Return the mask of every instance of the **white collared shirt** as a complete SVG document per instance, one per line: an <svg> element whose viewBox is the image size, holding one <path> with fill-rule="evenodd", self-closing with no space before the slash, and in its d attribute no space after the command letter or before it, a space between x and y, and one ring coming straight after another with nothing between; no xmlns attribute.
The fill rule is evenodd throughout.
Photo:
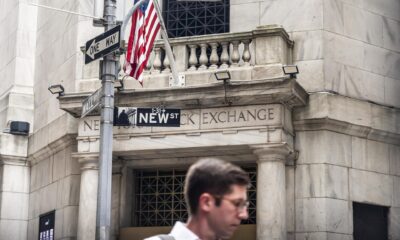
<svg viewBox="0 0 400 240"><path fill-rule="evenodd" d="M200 238L190 230L188 229L184 223L177 221L179 222L176 222L170 233L168 235L172 236L176 239L174 240L200 240ZM152 236L154 237L147 238L144 240L160 240L160 238L156 236Z"/></svg>

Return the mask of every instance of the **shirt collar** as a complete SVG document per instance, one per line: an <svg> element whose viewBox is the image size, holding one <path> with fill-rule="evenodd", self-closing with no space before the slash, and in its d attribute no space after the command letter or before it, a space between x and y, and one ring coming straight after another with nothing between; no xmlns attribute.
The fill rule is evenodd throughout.
<svg viewBox="0 0 400 240"><path fill-rule="evenodd" d="M186 240L200 240L200 238L190 230L188 229L184 223L177 221L179 222L176 222L170 234L172 236L177 240L183 239Z"/></svg>

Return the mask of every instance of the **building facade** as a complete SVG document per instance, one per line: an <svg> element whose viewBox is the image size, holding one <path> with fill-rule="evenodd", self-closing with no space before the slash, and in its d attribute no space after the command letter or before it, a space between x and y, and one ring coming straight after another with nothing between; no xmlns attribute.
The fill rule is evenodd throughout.
<svg viewBox="0 0 400 240"><path fill-rule="evenodd" d="M234 239L387 239L396 240L400 238L400 0L280 0L225 0L215 3L178 2L174 0L160 1L176 60L177 69L184 79L178 83L170 81L171 69L161 40L156 43L146 71L143 88L135 79L124 78L124 88L115 91L115 106L120 107L181 108L181 125L177 127L159 127L115 126L113 130L112 239L135 240L156 233L167 232L174 221L188 218L182 198L182 188L186 169L200 157L215 156L242 166L251 176L249 219L242 225ZM98 60L85 65L81 48L85 42L103 32L103 28L94 27L92 18L83 15L93 15L94 0L55 1L35 0L0 1L0 51L3 57L0 61L0 128L0 239L28 240L51 236L55 239L95 239L100 128L100 117L95 115L81 118L83 100L100 87ZM116 0L118 19L129 11L132 1ZM26 122L30 124L29 134L16 133L11 127L12 122ZM295 64L300 69L296 77L283 74L282 65ZM65 90L62 96L52 95L47 88L53 84L62 84ZM229 82L218 81L213 73L227 69L230 74Z"/></svg>

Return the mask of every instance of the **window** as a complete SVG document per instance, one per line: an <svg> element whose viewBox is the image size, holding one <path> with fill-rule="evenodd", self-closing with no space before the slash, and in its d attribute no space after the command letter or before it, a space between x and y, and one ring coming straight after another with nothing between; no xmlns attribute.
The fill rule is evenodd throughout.
<svg viewBox="0 0 400 240"><path fill-rule="evenodd" d="M186 1L179 2L176 0L164 0L163 5L163 16L169 37L173 38L178 37L212 34L229 32L229 19L230 15L229 10L230 0L223 0L220 2L204 2L192 1L194 2Z"/></svg>
<svg viewBox="0 0 400 240"><path fill-rule="evenodd" d="M384 207L367 204L353 202L353 210L354 240L388 240L388 208Z"/></svg>
<svg viewBox="0 0 400 240"><path fill-rule="evenodd" d="M177 221L187 222L186 221L188 217L183 192L186 171L171 169L173 170L145 170L135 171L135 190L134 227L157 226L172 226ZM245 169L249 174L251 181L251 185L248 192L250 204L248 209L250 218L243 222L243 224L256 224L256 167L246 168Z"/></svg>

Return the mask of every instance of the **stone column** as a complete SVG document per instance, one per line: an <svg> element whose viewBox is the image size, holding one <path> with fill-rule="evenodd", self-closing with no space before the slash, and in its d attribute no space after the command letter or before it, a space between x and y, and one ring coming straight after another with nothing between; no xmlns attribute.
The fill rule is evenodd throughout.
<svg viewBox="0 0 400 240"><path fill-rule="evenodd" d="M85 155L78 154L73 157L78 157L81 168L80 198L79 203L78 227L77 238L79 240L95 239L96 227L96 214L97 202L98 180L98 160L99 158L97 154Z"/></svg>
<svg viewBox="0 0 400 240"><path fill-rule="evenodd" d="M288 147L284 145L277 146L268 146L254 147L253 153L258 157L257 164L257 228L257 240L286 240L286 203L285 180L285 163L290 151Z"/></svg>

